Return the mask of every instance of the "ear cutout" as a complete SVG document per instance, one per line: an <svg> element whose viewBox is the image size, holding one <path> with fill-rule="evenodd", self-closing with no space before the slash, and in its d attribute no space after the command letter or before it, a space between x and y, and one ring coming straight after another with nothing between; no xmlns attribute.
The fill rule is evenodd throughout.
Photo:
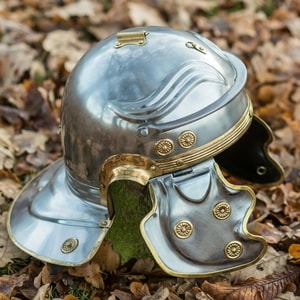
<svg viewBox="0 0 300 300"><path fill-rule="evenodd" d="M281 166L271 158L268 152L268 145L273 141L273 136L270 128L263 120L256 116L254 116L251 124L247 132L234 144L232 146L216 156L215 159L221 168L225 170L231 174L256 184L271 185L275 185L283 180L283 170Z"/></svg>

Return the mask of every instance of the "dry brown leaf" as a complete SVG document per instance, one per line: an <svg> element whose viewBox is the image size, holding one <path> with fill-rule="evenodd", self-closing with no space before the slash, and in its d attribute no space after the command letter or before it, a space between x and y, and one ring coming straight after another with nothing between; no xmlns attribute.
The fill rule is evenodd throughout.
<svg viewBox="0 0 300 300"><path fill-rule="evenodd" d="M46 295L48 291L50 284L51 283L48 283L44 285L39 288L37 293L33 299L34 300L44 300L46 299Z"/></svg>
<svg viewBox="0 0 300 300"><path fill-rule="evenodd" d="M9 297L11 297L10 296L15 288L18 287L22 287L25 281L26 281L29 279L29 275L27 274L22 274L18 276L4 276L0 277L0 293L2 293Z"/></svg>
<svg viewBox="0 0 300 300"><path fill-rule="evenodd" d="M25 72L29 70L32 62L37 52L24 43L19 43L11 45L7 45L1 42L0 47L0 63L1 67L0 72L0 80L3 85L9 85L14 83L18 83L23 76Z"/></svg>
<svg viewBox="0 0 300 300"><path fill-rule="evenodd" d="M9 238L6 227L7 212L3 212L0 216L0 267L4 267L7 263L11 262L13 258L26 258L29 256L26 254L17 247L15 245Z"/></svg>
<svg viewBox="0 0 300 300"><path fill-rule="evenodd" d="M20 184L14 180L10 178L3 178L0 173L0 194L1 194L7 199L15 199L15 197L19 194L20 190Z"/></svg>
<svg viewBox="0 0 300 300"><path fill-rule="evenodd" d="M136 300L136 299L133 294L117 289L115 289L115 290L111 292L111 295L120 300ZM110 296L109 299L111 298Z"/></svg>
<svg viewBox="0 0 300 300"><path fill-rule="evenodd" d="M292 258L289 260L294 264L300 264L300 244L291 244L288 249L288 252Z"/></svg>
<svg viewBox="0 0 300 300"><path fill-rule="evenodd" d="M69 31L61 30L55 30L48 34L43 43L43 47L45 51L49 52L52 57L53 57L55 61L52 67L56 70L62 58L65 59L64 65L66 70L70 72L78 61L89 48L90 46L89 44L83 41L80 41L78 34L74 31L70 30Z"/></svg>
<svg viewBox="0 0 300 300"><path fill-rule="evenodd" d="M26 130L21 130L23 131L19 134L14 136L13 140L15 144L15 150L17 155L20 155L24 153L34 153L39 149L43 151L47 150L46 149L45 145L48 140L49 136L48 138L49 133L47 131L43 130L39 130L38 132Z"/></svg>
<svg viewBox="0 0 300 300"><path fill-rule="evenodd" d="M130 285L130 290L131 292L136 298L141 299L142 297L151 295L149 289L148 285L140 282L133 281Z"/></svg>
<svg viewBox="0 0 300 300"><path fill-rule="evenodd" d="M285 252L280 252L276 251L273 247L269 246L264 256L256 263L247 267L230 273L229 278L231 282L235 283L244 281L252 277L258 279L260 279L278 272L284 271L287 261L289 255Z"/></svg>
<svg viewBox="0 0 300 300"><path fill-rule="evenodd" d="M291 244L288 250L289 254L294 258L300 259L300 244Z"/></svg>
<svg viewBox="0 0 300 300"><path fill-rule="evenodd" d="M104 289L104 283L99 264L92 262L89 263L83 264L82 266L74 267L68 269L68 273L73 276L78 277L84 277L86 281L96 288L103 289Z"/></svg>
<svg viewBox="0 0 300 300"><path fill-rule="evenodd" d="M202 284L201 288L207 293L212 296L216 300L256 300L273 300L277 295L283 291L287 285L299 278L300 271L290 267L287 271L265 277L266 278L260 279L250 278L243 282L238 285L231 285L229 281L224 281L213 283L206 281Z"/></svg>
<svg viewBox="0 0 300 300"><path fill-rule="evenodd" d="M138 259L133 266L131 271L132 273L143 274L148 274L152 271L155 264L155 261L151 258L144 258L142 259Z"/></svg>
<svg viewBox="0 0 300 300"><path fill-rule="evenodd" d="M86 16L91 17L91 18L95 16L97 9L97 7L96 2L91 1L87 0L80 0L80 1L72 3L70 3L61 7L57 7L49 11L46 15L49 16L59 16L62 18L67 20L72 17L79 16Z"/></svg>
<svg viewBox="0 0 300 300"><path fill-rule="evenodd" d="M78 300L78 298L73 295L67 295L62 299L65 300Z"/></svg>
<svg viewBox="0 0 300 300"><path fill-rule="evenodd" d="M121 259L119 253L113 250L113 247L111 243L105 240L104 240L101 245L95 256L93 257L92 262L93 262L99 265L102 271L111 272L118 268L120 264Z"/></svg>
<svg viewBox="0 0 300 300"><path fill-rule="evenodd" d="M167 299L170 293L168 288L164 287L159 287L157 291L152 295L146 296L143 297L142 300L163 300Z"/></svg>
<svg viewBox="0 0 300 300"><path fill-rule="evenodd" d="M271 244L276 244L280 242L283 237L284 239L285 234L277 228L274 226L270 224L268 224L260 223L255 221L248 224L248 225L250 232L263 236L268 243Z"/></svg>
<svg viewBox="0 0 300 300"><path fill-rule="evenodd" d="M5 295L6 294L0 293L0 300L10 300L10 298Z"/></svg>
<svg viewBox="0 0 300 300"><path fill-rule="evenodd" d="M129 16L134 26L140 26L144 25L149 26L167 26L166 22L164 20L160 14L158 10L144 3L132 2L128 2Z"/></svg>
<svg viewBox="0 0 300 300"><path fill-rule="evenodd" d="M14 153L13 155L14 150L14 146L12 142L12 138L14 131L12 127L7 127L5 128L0 128L0 170L3 169L10 169L13 167L14 161Z"/></svg>

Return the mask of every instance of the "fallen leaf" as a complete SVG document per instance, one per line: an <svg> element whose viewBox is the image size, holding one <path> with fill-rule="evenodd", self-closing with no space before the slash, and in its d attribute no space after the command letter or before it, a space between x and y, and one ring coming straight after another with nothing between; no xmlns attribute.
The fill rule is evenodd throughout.
<svg viewBox="0 0 300 300"><path fill-rule="evenodd" d="M43 151L47 150L46 149L45 145L48 139L48 135L47 131L43 130L36 131L22 130L23 131L19 134L14 136L13 140L15 144L16 150L15 150L17 155L20 155L24 153L31 153L29 154L35 153L38 149Z"/></svg>
<svg viewBox="0 0 300 300"><path fill-rule="evenodd" d="M284 238L285 234L275 227L270 224L259 223L259 222L254 221L250 223L249 222L248 227L250 232L263 236L268 243L272 245L272 244L276 244L279 243L282 238Z"/></svg>
<svg viewBox="0 0 300 300"><path fill-rule="evenodd" d="M1 293L0 294L0 300L10 300L9 297L8 298L5 294Z"/></svg>
<svg viewBox="0 0 300 300"><path fill-rule="evenodd" d="M7 45L1 42L0 47L0 63L1 67L0 72L0 80L3 85L9 85L14 83L18 83L24 75L25 72L29 70L32 62L36 54L36 50L33 49L24 43L18 43L11 45Z"/></svg>
<svg viewBox="0 0 300 300"><path fill-rule="evenodd" d="M147 284L142 284L144 283L133 281L135 282L131 282L130 286L130 290L133 295L137 298L140 299L144 297L145 296L149 296L150 294L149 288Z"/></svg>
<svg viewBox="0 0 300 300"><path fill-rule="evenodd" d="M289 254L294 258L295 258L299 259L300 257L300 244L291 244L288 250Z"/></svg>
<svg viewBox="0 0 300 300"><path fill-rule="evenodd" d="M128 2L129 16L131 19L134 26L139 26L146 25L151 26L149 25L156 26L164 26L168 25L166 23L160 14L158 10L150 6L145 3L132 2Z"/></svg>
<svg viewBox="0 0 300 300"><path fill-rule="evenodd" d="M3 212L0 216L0 267L4 267L7 263L12 262L13 257L14 258L24 258L24 259L28 257L28 255L26 254L17 247L10 239L7 232L6 226L7 212Z"/></svg>
<svg viewBox="0 0 300 300"><path fill-rule="evenodd" d="M92 284L95 288L104 289L104 283L103 279L99 265L93 262L90 262L77 267L68 268L68 272L69 274L76 277L84 277L87 282Z"/></svg>
<svg viewBox="0 0 300 300"><path fill-rule="evenodd" d="M120 255L120 254L115 251L114 251L113 247L111 243L105 240L104 240L101 245L95 256L93 257L92 262L93 262L99 265L102 271L111 272L117 269L120 265L121 260Z"/></svg>
<svg viewBox="0 0 300 300"><path fill-rule="evenodd" d="M277 295L283 291L287 285L299 278L300 270L295 268L291 268L286 271L268 276L262 279L250 278L245 281L238 284L233 285L228 281L223 281L211 283L205 280L201 286L202 290L207 293L211 296L216 300L250 300L273 300Z"/></svg>
<svg viewBox="0 0 300 300"><path fill-rule="evenodd" d="M115 289L115 290L111 292L111 295L116 297L117 299L122 300L136 300L136 298L130 293L117 289Z"/></svg>
<svg viewBox="0 0 300 300"><path fill-rule="evenodd" d="M56 58L57 63L54 66L56 70L61 58L65 58L65 69L70 72L78 61L89 48L90 46L89 44L84 42L85 41L80 41L78 34L74 31L55 30L48 34L43 43L43 47L45 51L49 52L51 56Z"/></svg>
<svg viewBox="0 0 300 300"><path fill-rule="evenodd" d="M29 279L29 275L27 274L22 274L18 276L4 276L0 277L0 292L4 294L9 297L11 297L10 296L15 288L18 287L22 287L25 281L26 281Z"/></svg>
<svg viewBox="0 0 300 300"><path fill-rule="evenodd" d="M148 274L152 271L155 264L155 261L151 258L141 258L143 259L138 259L133 266L131 271L132 273L143 274Z"/></svg>
<svg viewBox="0 0 300 300"><path fill-rule="evenodd" d="M48 291L50 284L51 283L48 283L44 285L39 288L37 293L33 299L34 300L44 300L46 299L46 295Z"/></svg>
<svg viewBox="0 0 300 300"><path fill-rule="evenodd" d="M168 288L164 287L159 287L157 291L152 295L146 296L143 297L143 300L164 300L168 298L169 294L170 293Z"/></svg>
<svg viewBox="0 0 300 300"><path fill-rule="evenodd" d="M59 16L64 19L68 19L72 17L79 16L86 16L91 17L91 18L95 16L97 10L97 6L96 2L94 2L87 0L80 0L80 1L72 3L70 3L61 7L57 7L47 12L47 16Z"/></svg>
<svg viewBox="0 0 300 300"><path fill-rule="evenodd" d="M229 276L230 281L234 283L238 282L242 282L252 277L258 279L260 279L277 272L284 271L288 258L288 254L285 252L280 251L280 252L276 251L273 247L269 246L265 254L259 261L254 264L240 270L235 271L230 273Z"/></svg>
<svg viewBox="0 0 300 300"><path fill-rule="evenodd" d="M288 253L290 254L291 258L289 261L293 264L300 264L300 244L291 244L288 249Z"/></svg>

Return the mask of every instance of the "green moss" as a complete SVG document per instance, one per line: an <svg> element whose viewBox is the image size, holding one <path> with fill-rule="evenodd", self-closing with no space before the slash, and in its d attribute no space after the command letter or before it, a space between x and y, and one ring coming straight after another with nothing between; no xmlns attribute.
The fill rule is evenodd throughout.
<svg viewBox="0 0 300 300"><path fill-rule="evenodd" d="M139 227L141 221L151 209L152 205L149 193L148 192L148 188L137 183L129 181L118 181L111 184L110 191L110 196L113 201L115 213L115 217L114 222L106 237L107 240L111 242L114 248L121 256L122 264L133 258L141 258L152 257L152 256L142 237Z"/></svg>

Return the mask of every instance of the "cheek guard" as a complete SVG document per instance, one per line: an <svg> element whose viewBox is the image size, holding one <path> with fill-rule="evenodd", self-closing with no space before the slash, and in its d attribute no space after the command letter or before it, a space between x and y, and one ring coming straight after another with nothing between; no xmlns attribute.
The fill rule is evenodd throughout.
<svg viewBox="0 0 300 300"><path fill-rule="evenodd" d="M247 230L247 222L255 204L255 196L250 188L243 186L235 186L230 184L225 180L213 159L210 159L191 168L151 179L149 183L153 204L153 209L140 224L141 232L155 259L166 272L178 276L190 276L209 275L222 272L244 266L257 260L262 256L266 248L266 244L262 238L250 234Z"/></svg>
<svg viewBox="0 0 300 300"><path fill-rule="evenodd" d="M192 32L185 32L162 27L143 27L129 29L113 35L95 45L77 64L69 78L64 91L61 118L61 136L64 153L63 158L44 170L26 186L12 204L8 217L8 232L14 243L24 251L44 261L59 265L74 266L85 263L93 257L111 227L118 212L114 208L114 200L108 194L110 184L117 180L128 179L149 187L152 208L140 223L140 229L145 242L158 264L170 275L188 277L200 277L232 270L243 267L258 260L266 251L266 244L263 239L248 232L247 223L255 205L255 196L250 187L230 184L223 176L221 170L242 178L251 184L272 185L280 182L283 177L283 169L268 155L268 146L272 140L270 128L253 113L251 103L244 90L247 74L244 64L232 54L223 51L202 36Z"/></svg>

